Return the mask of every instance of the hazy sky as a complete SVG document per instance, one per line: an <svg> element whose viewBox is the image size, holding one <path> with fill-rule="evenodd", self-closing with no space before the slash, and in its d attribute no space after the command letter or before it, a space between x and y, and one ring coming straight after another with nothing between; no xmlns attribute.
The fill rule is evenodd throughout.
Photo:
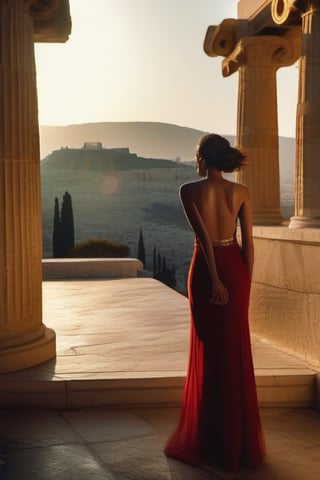
<svg viewBox="0 0 320 480"><path fill-rule="evenodd" d="M222 57L210 58L203 52L203 42L208 25L219 24L224 18L237 17L237 0L89 0L70 0L73 27L69 41L64 44L36 44L36 53L40 125L61 125L109 121L150 121L170 123L223 134L236 134L236 122L238 73L223 79L221 72ZM278 70L279 130L281 135L294 137L297 91L297 81L298 69L294 66Z"/></svg>

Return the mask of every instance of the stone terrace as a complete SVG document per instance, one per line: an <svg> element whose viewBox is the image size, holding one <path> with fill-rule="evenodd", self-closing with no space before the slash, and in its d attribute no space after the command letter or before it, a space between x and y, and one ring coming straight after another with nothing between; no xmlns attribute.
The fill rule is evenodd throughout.
<svg viewBox="0 0 320 480"><path fill-rule="evenodd" d="M44 406L58 408L75 408L99 406L178 406L180 401L188 357L189 337L189 308L187 298L152 278L124 278L118 279L43 281L44 324L55 330L57 337L57 355L56 359L35 367L17 372L0 375L0 406ZM313 396L315 371L301 361L260 338L252 335L252 344L259 401L261 406L294 407L310 407L313 403Z"/></svg>

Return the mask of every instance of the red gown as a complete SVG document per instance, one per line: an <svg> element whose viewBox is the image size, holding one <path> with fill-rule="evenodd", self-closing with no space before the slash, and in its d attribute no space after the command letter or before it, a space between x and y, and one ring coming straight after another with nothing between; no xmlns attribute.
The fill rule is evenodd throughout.
<svg viewBox="0 0 320 480"><path fill-rule="evenodd" d="M242 258L240 249L235 240L229 240L222 245L214 246L215 259L220 278L229 291L229 302L225 307L210 303L211 291L211 282L208 268L201 249L196 243L190 267L188 281L188 291L191 313L191 327L189 361L180 418L176 429L167 442L165 449L166 455L194 465L209 463L217 465L227 471L238 471L242 467L253 467L260 464L265 453L265 448L257 400L248 321L248 312L250 289L250 278Z"/></svg>

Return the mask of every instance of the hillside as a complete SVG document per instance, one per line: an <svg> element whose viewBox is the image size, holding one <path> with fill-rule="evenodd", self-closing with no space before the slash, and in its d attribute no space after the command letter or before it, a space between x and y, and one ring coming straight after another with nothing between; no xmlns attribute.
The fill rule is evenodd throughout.
<svg viewBox="0 0 320 480"><path fill-rule="evenodd" d="M116 171L124 171L140 169L177 168L192 169L190 165L181 162L177 162L170 160L140 157L133 153L127 148L107 149L101 146L99 149L81 148L82 149L68 148L64 148L54 151L41 162L41 168L43 173L49 170L84 170L92 172L99 172L104 173Z"/></svg>
<svg viewBox="0 0 320 480"><path fill-rule="evenodd" d="M165 123L149 122L106 122L102 123L92 123L63 126L40 126L40 144L41 158L43 159L54 151L65 147L74 148L81 148L85 142L101 142L104 148L117 148L126 147L141 157L150 158L175 160L179 158L183 161L188 162L194 161L196 144L201 136L207 133L199 130ZM292 184L294 173L294 154L295 140L292 138L280 137L279 145L281 184ZM235 136L226 134L226 137L230 140L231 144L235 144Z"/></svg>
<svg viewBox="0 0 320 480"><path fill-rule="evenodd" d="M147 270L152 271L153 250L155 246L166 258L168 266L175 265L177 274L177 285L180 290L185 290L188 267L193 248L192 233L185 219L180 203L178 192L180 184L198 178L194 167L194 149L199 138L204 132L168 125L138 123L121 125L128 136L121 141L118 130L118 143L111 139L111 131L117 132L117 124L91 124L88 128L84 125L65 127L47 127L46 134L52 136L50 142L55 143L53 150L41 161L44 257L52 257L52 241L54 202L56 196L61 203L65 190L71 194L74 214L76 243L92 238L104 238L129 245L131 256L137 256L138 238L141 227L143 232L147 261ZM293 139L280 138L280 147L282 154L281 169L281 200L283 215L287 218L293 214ZM85 142L102 142L101 150L86 150L82 148ZM140 145L139 154L131 145L128 138ZM168 157L192 162L192 164L165 159L166 152ZM171 131L170 141L165 142L161 135ZM110 143L106 144L102 132L108 131ZM143 147L144 137L147 143ZM100 134L97 125L101 127Z"/></svg>
<svg viewBox="0 0 320 480"><path fill-rule="evenodd" d="M66 168L68 161L64 162L63 168L58 164L71 153L71 166L75 165L74 154L64 150L52 154L41 165L43 228L43 254L46 259L52 257L52 244L54 201L56 196L61 204L63 194L67 191L72 195L76 243L92 238L104 238L129 245L131 256L135 257L137 253L139 232L142 227L147 261L147 269L152 272L153 250L155 246L166 258L168 266L175 265L179 290L184 290L188 266L192 250L192 235L181 208L178 193L180 184L196 178L195 168L166 160L141 159L137 157L127 158L128 169L123 168L125 161L118 163L113 157L113 164L107 162L108 168L102 169L102 160L81 162L82 168L72 168ZM147 166L139 162L144 160L148 162Z"/></svg>
<svg viewBox="0 0 320 480"><path fill-rule="evenodd" d="M184 161L190 161L194 159L194 150L199 138L207 132L197 130L164 123L148 122L107 122L103 123L92 123L76 125L60 126L40 126L40 142L41 158L43 158L52 152L66 146L74 148L81 148L84 142L101 142L105 148L111 148L128 147L133 152L142 157L168 159L174 160L179 157Z"/></svg>

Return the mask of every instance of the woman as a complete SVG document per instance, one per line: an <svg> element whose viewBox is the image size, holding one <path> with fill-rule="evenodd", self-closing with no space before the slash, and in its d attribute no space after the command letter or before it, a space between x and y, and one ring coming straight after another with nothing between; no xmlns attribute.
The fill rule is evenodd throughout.
<svg viewBox="0 0 320 480"><path fill-rule="evenodd" d="M231 146L226 139L214 134L202 137L197 147L196 158L197 173L204 179L182 185L180 195L186 216L195 234L195 248L189 271L188 290L191 313L191 328L189 361L180 418L175 431L168 441L164 451L167 455L192 464L213 463L228 471L237 471L243 466L253 467L261 463L265 448L258 407L248 324L248 310L253 260L253 250L251 206L247 188L243 185L228 181L222 177L222 172L231 172L242 167L246 156ZM241 249L237 243L236 228L239 219L241 232Z"/></svg>

